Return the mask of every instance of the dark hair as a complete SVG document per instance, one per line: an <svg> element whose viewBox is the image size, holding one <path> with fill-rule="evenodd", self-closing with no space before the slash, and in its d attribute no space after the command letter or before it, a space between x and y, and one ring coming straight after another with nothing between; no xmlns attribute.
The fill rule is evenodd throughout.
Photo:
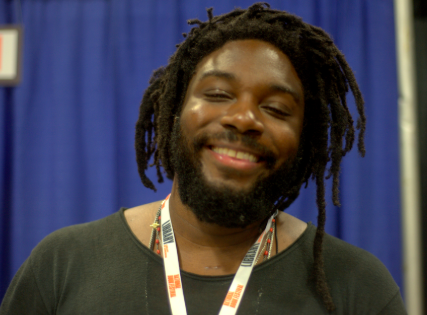
<svg viewBox="0 0 427 315"><path fill-rule="evenodd" d="M343 55L335 45L327 33L321 29L303 22L300 18L286 12L271 9L267 3L256 3L246 10L238 9L226 14L213 17L212 8L207 10L209 21L189 20L189 25L195 25L188 34L183 34L186 38L171 57L168 65L155 71L144 94L136 127L135 146L139 173L144 185L155 190L155 186L145 173L150 159L153 155L159 183L163 181L161 165L169 179L173 179L174 171L171 161L170 140L175 118L180 113L188 86L198 64L202 58L223 46L226 42L245 39L257 39L273 44L289 57L304 87L305 108L303 129L298 156L296 177L291 188L283 194L276 203L276 209L284 210L298 197L301 186L312 178L317 186L318 226L313 246L314 262L313 275L317 290L329 311L335 309L326 280L323 266L322 245L325 222L325 188L324 179L333 176L333 204L339 205L338 191L340 164L342 158L352 147L355 135L353 120L348 108L345 96L349 86L355 99L359 117L357 126L359 130L358 149L363 157L365 151L364 144L365 118L362 97L354 76Z"/></svg>

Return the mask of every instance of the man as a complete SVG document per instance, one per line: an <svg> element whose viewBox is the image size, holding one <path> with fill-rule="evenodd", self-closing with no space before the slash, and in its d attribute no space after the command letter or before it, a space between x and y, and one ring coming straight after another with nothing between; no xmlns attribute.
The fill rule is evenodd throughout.
<svg viewBox="0 0 427 315"><path fill-rule="evenodd" d="M343 56L324 32L285 12L270 10L267 5L256 4L245 10L237 10L215 18L208 9L209 22L189 21L199 26L193 28L165 68L155 72L144 95L136 128L136 151L140 175L145 186L155 190L154 185L145 175L149 159L153 156L160 183L163 179L160 165L173 182L171 195L164 200L119 212L99 221L62 229L45 238L37 247L15 276L0 309L0 314L176 314L405 314L399 289L384 266L372 255L324 233L325 217L324 182L327 163L331 161L329 172L333 179L333 202L338 205L338 177L341 158L351 149L354 139L353 121L346 104L345 95L349 85L355 97L359 115L359 151L364 154L363 135L365 124L362 98L352 73ZM283 212L297 197L302 184L311 178L316 179L319 214L317 228Z"/></svg>

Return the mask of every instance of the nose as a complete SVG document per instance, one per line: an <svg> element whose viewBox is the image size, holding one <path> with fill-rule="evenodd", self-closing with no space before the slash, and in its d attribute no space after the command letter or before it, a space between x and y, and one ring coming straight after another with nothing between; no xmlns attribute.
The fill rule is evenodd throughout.
<svg viewBox="0 0 427 315"><path fill-rule="evenodd" d="M227 108L220 122L224 127L229 129L233 129L243 134L259 135L263 133L264 129L264 125L261 119L260 114L258 109L258 105L256 101L248 98L244 99L238 100Z"/></svg>

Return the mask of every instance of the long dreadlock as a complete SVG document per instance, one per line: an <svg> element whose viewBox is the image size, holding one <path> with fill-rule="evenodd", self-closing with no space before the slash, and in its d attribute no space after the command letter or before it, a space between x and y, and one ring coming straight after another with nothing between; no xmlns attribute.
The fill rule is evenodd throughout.
<svg viewBox="0 0 427 315"><path fill-rule="evenodd" d="M163 177L160 167L164 168L167 178L173 179L174 171L171 161L170 143L175 117L180 113L188 86L198 63L206 56L223 46L226 42L245 39L257 39L273 44L289 57L304 87L305 110L303 131L301 137L295 177L291 186L276 202L275 209L284 210L298 197L300 189L303 184L307 185L310 178L314 179L317 187L318 226L314 241L313 250L314 260L313 275L317 291L329 312L335 308L326 279L323 266L322 245L326 217L325 186L324 179L332 177L333 204L339 206L339 198L338 194L340 163L343 156L351 150L355 136L354 123L348 108L345 96L349 86L354 96L359 116L357 126L359 130L358 141L358 149L363 157L365 153L364 143L365 117L362 96L352 72L343 55L333 43L329 35L319 28L303 22L300 18L286 12L271 9L267 3L256 3L246 10L238 9L220 16L213 16L211 8L207 10L209 21L189 20L189 25L195 25L188 34L183 34L186 39L177 46L177 50L171 57L168 65L155 71L144 94L136 127L135 147L139 172L143 185L156 191L154 184L145 174L150 158L154 156L154 161L157 171L158 183L163 182Z"/></svg>

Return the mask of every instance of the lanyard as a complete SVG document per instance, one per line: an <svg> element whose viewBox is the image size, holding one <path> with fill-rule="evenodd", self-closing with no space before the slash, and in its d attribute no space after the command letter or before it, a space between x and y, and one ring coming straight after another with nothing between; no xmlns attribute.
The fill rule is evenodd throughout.
<svg viewBox="0 0 427 315"><path fill-rule="evenodd" d="M179 266L178 255L172 224L170 219L169 206L169 196L163 202L161 208L161 219L162 223L161 230L162 235L161 242L163 250L165 275L169 301L173 315L187 315L184 297ZM270 228L272 220L276 214L275 212L267 223L266 228L257 240L251 247L243 259L237 272L231 284L220 311L218 315L234 315L237 311L253 268L255 260L258 254L265 235Z"/></svg>

